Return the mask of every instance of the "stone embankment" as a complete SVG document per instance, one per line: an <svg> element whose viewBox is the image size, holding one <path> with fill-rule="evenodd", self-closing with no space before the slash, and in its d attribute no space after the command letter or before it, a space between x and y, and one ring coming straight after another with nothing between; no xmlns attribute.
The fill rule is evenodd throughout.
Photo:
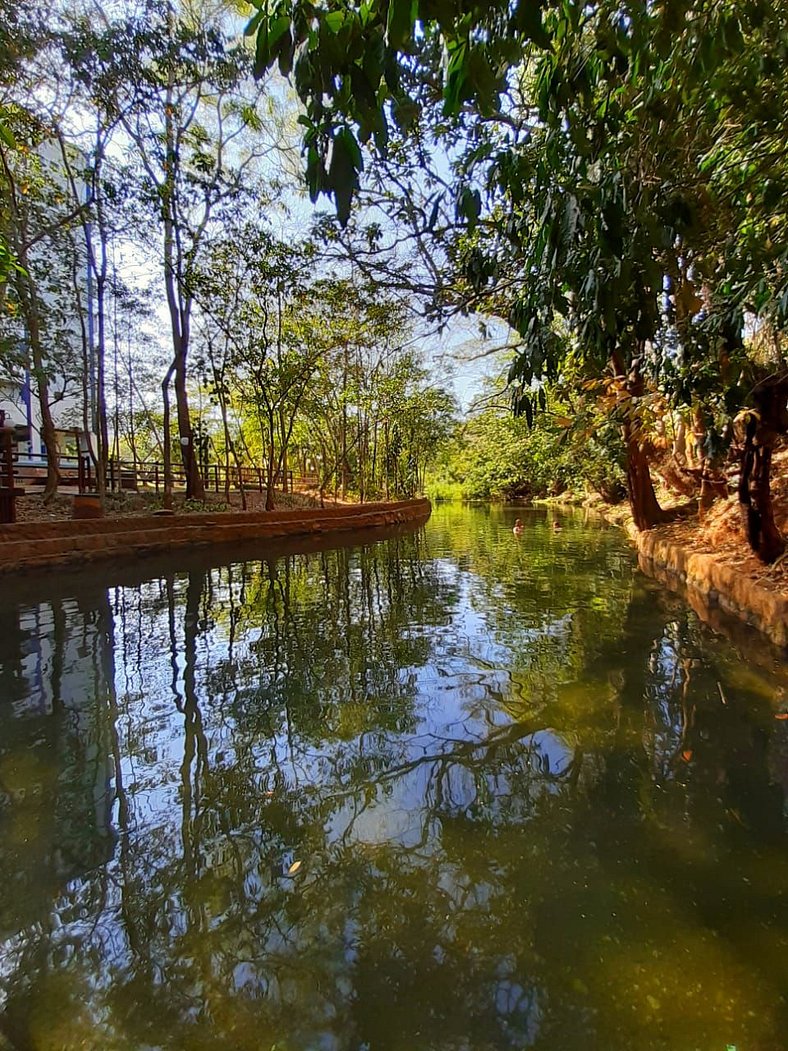
<svg viewBox="0 0 788 1051"><path fill-rule="evenodd" d="M762 632L780 647L788 647L788 598L782 593L762 587L749 576L722 562L712 554L696 551L661 536L658 529L639 533L630 523L627 530L637 549L641 570L669 584L676 583L684 586L691 604L705 619L713 622L715 609L721 609L742 619Z"/></svg>
<svg viewBox="0 0 788 1051"><path fill-rule="evenodd" d="M406 501L284 511L181 514L175 516L68 520L0 526L0 573L94 562L102 559L160 553L182 548L200 548L271 540L277 538L321 535L428 520L432 507L426 498Z"/></svg>

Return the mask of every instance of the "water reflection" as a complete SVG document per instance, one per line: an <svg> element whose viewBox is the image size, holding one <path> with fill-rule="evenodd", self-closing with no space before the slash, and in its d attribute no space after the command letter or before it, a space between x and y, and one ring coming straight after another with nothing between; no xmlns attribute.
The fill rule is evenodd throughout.
<svg viewBox="0 0 788 1051"><path fill-rule="evenodd" d="M787 724L772 718L783 675L767 651L758 666L704 628L681 602L639 577L617 534L573 518L556 534L543 515L531 514L524 537L514 538L505 512L438 511L425 532L395 534L378 544L215 566L196 559L176 573L152 563L146 578L118 584L98 575L47 582L48 598L22 594L0 612L2 706L0 710L0 1026L18 1048L500 1049L780 1048L788 1025L788 851L786 842Z"/></svg>

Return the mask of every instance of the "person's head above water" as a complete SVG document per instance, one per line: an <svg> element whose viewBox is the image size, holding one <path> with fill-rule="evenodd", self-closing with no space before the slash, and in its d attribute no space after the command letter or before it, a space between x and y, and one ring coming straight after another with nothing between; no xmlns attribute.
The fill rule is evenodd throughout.
<svg viewBox="0 0 788 1051"><path fill-rule="evenodd" d="M521 519L517 518L513 527L513 531L518 533L523 531L523 527Z"/></svg>

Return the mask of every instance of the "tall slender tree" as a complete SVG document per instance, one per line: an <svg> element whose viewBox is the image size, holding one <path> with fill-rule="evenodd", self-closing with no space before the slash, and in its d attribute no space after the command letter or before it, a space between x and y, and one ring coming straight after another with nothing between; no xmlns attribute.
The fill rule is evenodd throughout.
<svg viewBox="0 0 788 1051"><path fill-rule="evenodd" d="M113 58L125 73L116 82L114 107L139 167L138 195L141 205L152 213L159 236L166 302L170 323L173 354L165 383L174 382L177 423L188 496L200 498L205 494L194 438L188 392L188 368L194 300L192 281L212 224L242 195L245 176L262 157L278 148L282 128L274 123L274 138L264 124L260 104L265 89L250 82L251 57L243 44L229 40L220 23L198 24L173 6L152 0L141 15L123 21L117 36L123 47Z"/></svg>

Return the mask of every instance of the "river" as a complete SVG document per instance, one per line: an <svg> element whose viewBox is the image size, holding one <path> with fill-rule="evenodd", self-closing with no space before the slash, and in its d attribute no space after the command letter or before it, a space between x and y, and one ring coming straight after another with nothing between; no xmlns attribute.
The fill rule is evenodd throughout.
<svg viewBox="0 0 788 1051"><path fill-rule="evenodd" d="M525 532L513 535L514 509L438 507L425 528L277 552L265 561L248 550L66 572L4 583L0 631L0 1030L18 1051L216 1051L490 1051L531 1048L547 1051L774 1051L788 1047L788 717L788 680L779 654L745 631L731 641L702 624L683 600L642 576L621 533L578 515L521 510Z"/></svg>

